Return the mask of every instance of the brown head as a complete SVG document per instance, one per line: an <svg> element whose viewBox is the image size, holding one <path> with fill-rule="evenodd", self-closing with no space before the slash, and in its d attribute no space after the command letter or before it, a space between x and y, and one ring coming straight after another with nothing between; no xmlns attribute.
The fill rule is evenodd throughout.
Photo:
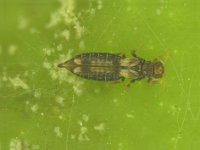
<svg viewBox="0 0 200 150"><path fill-rule="evenodd" d="M161 78L163 76L164 72L164 66L162 62L160 61L154 61L153 63L154 69L154 73L153 77L156 78Z"/></svg>
<svg viewBox="0 0 200 150"><path fill-rule="evenodd" d="M142 67L143 73L146 77L159 78L161 78L163 76L164 72L164 67L161 61L154 60L156 61L146 61L143 65Z"/></svg>

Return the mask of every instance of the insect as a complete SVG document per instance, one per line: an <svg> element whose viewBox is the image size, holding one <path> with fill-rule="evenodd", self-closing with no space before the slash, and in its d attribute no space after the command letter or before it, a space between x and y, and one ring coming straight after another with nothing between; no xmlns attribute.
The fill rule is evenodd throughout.
<svg viewBox="0 0 200 150"><path fill-rule="evenodd" d="M137 80L145 79L143 78L147 77L149 82L150 82L162 77L164 72L164 67L162 62L156 59L152 61L147 61L144 59L137 56L135 51L132 51L132 58L126 58L126 56L122 54L108 53L84 53L77 55L63 63L59 64L58 63L58 67L67 69L78 76L79 76L86 79L102 81L113 81L122 80L122 81L126 78L130 79L132 84L133 82Z"/></svg>

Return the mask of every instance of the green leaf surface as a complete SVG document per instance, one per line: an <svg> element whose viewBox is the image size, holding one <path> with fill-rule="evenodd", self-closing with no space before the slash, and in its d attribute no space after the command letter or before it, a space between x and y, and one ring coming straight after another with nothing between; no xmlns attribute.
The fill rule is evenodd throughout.
<svg viewBox="0 0 200 150"><path fill-rule="evenodd" d="M200 12L200 3L196 0L66 0L0 0L0 15L1 19L0 28L0 144L0 150L127 150L198 150L200 146L200 100L200 85L199 74L200 54L199 56L200 24L199 20ZM118 83L92 81L80 78L66 70L58 68L57 65L78 54L86 52L95 52L124 53L127 57L131 57L130 50L136 50L139 56L147 60L160 59L164 62L165 73L159 84L149 84L146 79L135 82L129 89L125 88L129 81Z"/></svg>

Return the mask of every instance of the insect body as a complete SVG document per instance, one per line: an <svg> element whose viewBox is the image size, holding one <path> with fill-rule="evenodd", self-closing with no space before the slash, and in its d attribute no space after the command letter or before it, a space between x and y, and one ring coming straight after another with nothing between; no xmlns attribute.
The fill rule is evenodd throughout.
<svg viewBox="0 0 200 150"><path fill-rule="evenodd" d="M127 58L123 55L121 54L103 53L85 53L78 55L71 59L65 62L58 65L58 67L65 68L72 72L73 73L81 77L88 79L102 81L108 81L123 80L127 78L131 79L131 82L142 79L146 77L151 81L154 79L161 78L164 72L164 68L163 64L159 61L157 60L151 61L147 61L141 58L136 56L135 51L133 51L132 56L133 54L133 58Z"/></svg>

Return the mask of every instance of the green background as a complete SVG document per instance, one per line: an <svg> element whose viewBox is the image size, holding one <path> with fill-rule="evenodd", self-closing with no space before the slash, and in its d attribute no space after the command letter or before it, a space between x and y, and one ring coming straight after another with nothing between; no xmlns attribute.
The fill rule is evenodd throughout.
<svg viewBox="0 0 200 150"><path fill-rule="evenodd" d="M134 150L198 150L200 146L200 93L199 67L200 61L199 49L200 33L200 2L195 0L68 0L0 0L0 15L1 19L0 28L0 143L0 150L38 150ZM127 57L131 57L130 52L135 48L139 56L148 60L159 58L165 63L165 73L159 84L150 84L145 80L139 81L133 84L130 89L126 89L128 80L122 83L106 83L82 79L70 73L64 69L57 68L56 65L80 53L87 52L102 52L125 53Z"/></svg>

